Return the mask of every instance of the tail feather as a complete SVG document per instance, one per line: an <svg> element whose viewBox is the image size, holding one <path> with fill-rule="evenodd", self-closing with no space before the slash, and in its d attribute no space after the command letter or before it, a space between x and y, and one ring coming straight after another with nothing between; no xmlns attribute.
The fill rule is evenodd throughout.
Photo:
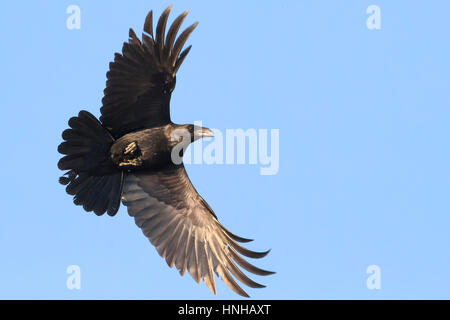
<svg viewBox="0 0 450 320"><path fill-rule="evenodd" d="M65 156L60 159L58 163L59 170L69 170L58 180L61 184L66 185L66 192L70 195L74 196L74 203L77 205L82 205L86 211L94 211L95 214L100 215L106 213L112 216L116 214L119 208L123 182L123 173L115 168L110 158L109 151L114 139L111 135L93 115L86 111L80 111L78 117L72 117L69 121L70 128L63 131L62 137L65 141L58 146L58 151Z"/></svg>

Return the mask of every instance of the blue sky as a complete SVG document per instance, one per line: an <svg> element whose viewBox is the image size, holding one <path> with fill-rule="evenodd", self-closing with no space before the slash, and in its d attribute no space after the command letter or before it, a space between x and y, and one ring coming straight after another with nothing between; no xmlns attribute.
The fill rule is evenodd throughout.
<svg viewBox="0 0 450 320"><path fill-rule="evenodd" d="M130 26L140 35L145 16L151 8L157 17L168 4L173 4L172 18L187 9L191 9L184 26L198 20L200 24L187 42L194 46L179 72L171 109L173 121L187 124L200 119L205 126L224 130L228 128L280 129L280 167L277 175L261 176L257 165L189 165L187 169L193 184L212 207L223 224L237 234L256 239L248 248L256 250L273 249L267 257L255 262L258 266L277 271L276 276L254 278L268 287L247 290L256 299L377 299L450 298L450 204L450 154L448 145L450 113L450 55L448 14L450 10L449 1L271 1L190 1L132 1L19 1L3 3L0 15L2 112L0 127L2 154L0 162L2 211L0 218L0 298L48 299L215 299L203 283L200 287L188 276L180 277L174 268L170 270L122 207L116 217L98 217L75 206L58 181L57 148L69 117L86 108L98 117L108 64L127 38ZM81 30L66 29L67 7L73 3L81 8ZM368 30L366 8L373 3L381 8L381 30ZM81 290L68 290L66 284L68 265L81 267ZM381 271L381 290L368 290L366 267L377 264ZM218 299L239 298L217 280Z"/></svg>

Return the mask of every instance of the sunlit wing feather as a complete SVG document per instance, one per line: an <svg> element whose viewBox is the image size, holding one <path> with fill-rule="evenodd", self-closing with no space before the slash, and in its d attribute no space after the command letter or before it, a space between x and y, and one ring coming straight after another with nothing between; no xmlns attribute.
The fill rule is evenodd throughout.
<svg viewBox="0 0 450 320"><path fill-rule="evenodd" d="M208 205L191 184L183 165L170 165L162 170L128 173L125 179L122 201L128 208L129 215L135 217L135 222L171 268L174 264L182 276L187 271L198 284L202 280L215 295L216 291L213 272L217 274L231 290L242 296L249 297L246 293L233 278L252 288L260 288L265 287L248 278L238 267L258 275L268 275L274 273L257 268L238 255L254 258L263 258L268 252L254 252L240 246L237 242L247 242L251 240L236 236L221 225Z"/></svg>

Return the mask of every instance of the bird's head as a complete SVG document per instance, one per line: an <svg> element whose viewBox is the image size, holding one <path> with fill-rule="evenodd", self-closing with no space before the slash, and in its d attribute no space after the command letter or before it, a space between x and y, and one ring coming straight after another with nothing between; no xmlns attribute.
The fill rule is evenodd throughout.
<svg viewBox="0 0 450 320"><path fill-rule="evenodd" d="M182 163L183 156L189 144L201 138L214 136L213 131L207 128L201 127L192 124L178 125L172 124L167 127L166 135L168 135L169 147L171 151L171 158L173 163L178 164Z"/></svg>
<svg viewBox="0 0 450 320"><path fill-rule="evenodd" d="M211 129L190 124L177 125L173 124L170 129L169 134L172 147L176 145L188 146L191 143L201 138L210 137L214 137L214 133Z"/></svg>

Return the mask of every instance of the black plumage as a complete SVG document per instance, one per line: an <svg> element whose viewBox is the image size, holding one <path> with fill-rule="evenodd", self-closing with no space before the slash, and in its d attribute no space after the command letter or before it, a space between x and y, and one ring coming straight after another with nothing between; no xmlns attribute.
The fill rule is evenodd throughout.
<svg viewBox="0 0 450 320"><path fill-rule="evenodd" d="M182 276L187 271L198 283L203 280L212 292L216 293L213 273L217 274L234 292L247 297L246 293L233 278L252 288L265 287L248 278L239 268L258 275L268 275L274 273L254 267L240 256L263 258L268 252L253 252L237 244L252 241L233 234L221 225L213 211L192 185L182 163L175 163L172 158L172 149L181 142L181 137L174 134L178 129L188 133L190 142L206 136L212 136L212 131L206 128L198 128L193 125L176 125L170 119L170 98L176 82L176 73L192 47L182 49L188 37L197 25L193 24L176 37L187 11L176 18L166 34L166 26L171 7L167 7L159 19L156 28L156 38L153 34L153 19L151 11L146 17L141 42L131 28L128 42L124 43L121 54L115 53L114 62L110 63L99 120L85 110L69 120L69 128L62 133L63 141L57 150L64 155L57 164L60 170L69 170L60 179L68 194L74 196L74 203L99 215L106 213L112 216L116 214L122 201L137 224L170 267L176 266Z"/></svg>

